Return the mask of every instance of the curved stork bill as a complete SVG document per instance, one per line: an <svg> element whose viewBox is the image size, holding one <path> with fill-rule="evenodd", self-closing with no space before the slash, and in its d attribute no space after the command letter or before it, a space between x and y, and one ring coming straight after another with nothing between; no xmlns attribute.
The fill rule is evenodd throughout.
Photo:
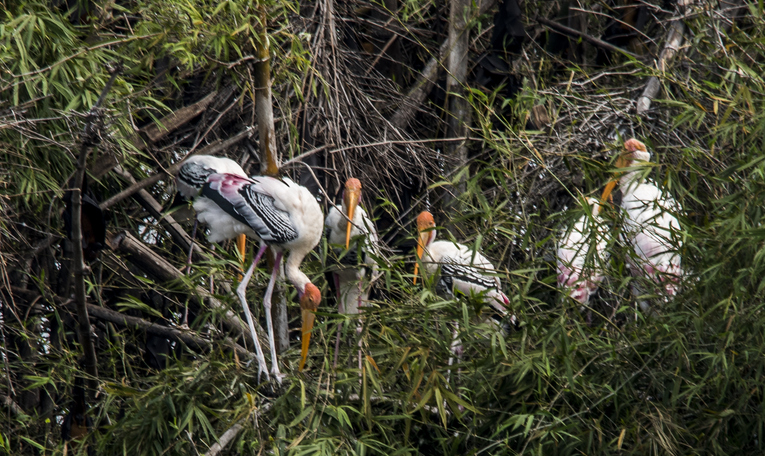
<svg viewBox="0 0 765 456"><path fill-rule="evenodd" d="M414 276L413 283L416 284L419 270L419 261L422 257L425 248L434 240L436 233L435 228L436 226L432 214L427 211L423 211L418 216L416 220L418 232L417 249L417 260L414 269Z"/></svg>
<svg viewBox="0 0 765 456"><path fill-rule="evenodd" d="M352 228L352 221L354 218L355 210L359 203L361 192L361 182L355 178L350 178L346 181L345 190L343 193L344 204L347 209L347 214L348 219L346 233L345 246L347 250L349 247Z"/></svg>
<svg viewBox="0 0 765 456"><path fill-rule="evenodd" d="M300 297L300 302L302 322L301 333L301 357L299 365L299 371L303 370L307 357L308 349L310 344L311 334L315 319L315 314L321 300L321 295L319 289L311 283L307 283L304 291Z"/></svg>
<svg viewBox="0 0 765 456"><path fill-rule="evenodd" d="M636 151L648 152L647 151L645 144L635 138L631 138L624 143L625 153L620 154L615 163L615 167L619 169L625 167L630 162L631 155ZM619 180L618 175L611 179L607 184L601 196L599 208L602 208L606 201L610 198L613 191Z"/></svg>

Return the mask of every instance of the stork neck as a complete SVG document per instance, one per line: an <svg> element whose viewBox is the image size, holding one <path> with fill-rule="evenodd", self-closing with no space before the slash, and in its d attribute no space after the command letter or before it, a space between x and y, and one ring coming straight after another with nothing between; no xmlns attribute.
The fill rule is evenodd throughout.
<svg viewBox="0 0 765 456"><path fill-rule="evenodd" d="M624 173L620 178L620 183L623 188L636 185L642 181L643 170L641 166L640 168L641 161L631 160L627 166L634 169Z"/></svg>
<svg viewBox="0 0 765 456"><path fill-rule="evenodd" d="M300 270L299 267L308 252L302 252L296 249L290 251L285 264L285 275L288 281L300 291L301 295L305 290L305 285L311 282L307 275Z"/></svg>

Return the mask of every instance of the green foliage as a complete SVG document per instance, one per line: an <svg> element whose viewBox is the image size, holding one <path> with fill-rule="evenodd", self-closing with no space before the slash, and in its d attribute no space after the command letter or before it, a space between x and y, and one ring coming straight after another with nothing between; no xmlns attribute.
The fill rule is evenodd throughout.
<svg viewBox="0 0 765 456"><path fill-rule="evenodd" d="M478 248L495 263L520 326L504 332L484 319L490 312L479 296L438 297L433 279L413 285L411 251L388 253L377 288L380 294L363 312L363 330L357 336L355 320L338 314L324 301L317 318L307 372L298 374L296 343L280 358L287 376L282 385L260 383L253 363L233 356L219 327L225 312L206 307L193 319L191 332L211 340L210 353L177 343L167 355L167 368L150 368L142 358L147 343L144 332L98 321L101 393L88 412L96 424L86 443L101 454L203 454L235 423L243 428L223 454L591 454L758 454L763 452L765 347L765 228L765 160L761 157L765 134L762 5L750 4L748 13L726 32L701 12L686 17L689 41L671 71L661 75L662 95L647 118L634 118L629 110L637 88L655 71L650 64L627 58L602 71L531 53L518 71L525 77L517 97L475 87L467 93L473 110L475 144L470 165L430 180L427 192L434 198L464 182L455 212L437 215L438 224L450 226L438 234ZM108 120L99 154L112 154L139 179L177 149L139 149L132 140L137 124L146 125L202 94L231 83L237 87L238 106L254 97L246 63L257 45L262 18L256 2L141 2L96 6L88 11L34 1L5 3L0 30L0 221L3 286L21 283L46 294L24 316L10 314L3 294L3 366L19 389L0 388L1 397L25 398L26 391L49 399L50 406L3 413L0 451L12 454L64 454L58 423L73 407L69 398L82 372L69 303L52 284L64 258L53 248L29 261L34 245L63 230L61 198L79 152L78 131L109 77L109 66L124 65L105 105ZM582 196L596 196L613 172L613 162L624 136L643 138L655 153L650 176L682 204L683 265L689 273L679 297L666 303L654 298L656 313L649 317L636 310L624 249L615 239L606 282L593 302L593 324L556 290L554 251L560 232L583 214ZM237 260L221 252L180 281L159 284L130 265L128 258L112 253L88 273L89 295L106 296L118 311L176 327L189 290L206 289L212 276L218 283L216 298L237 312L239 304L224 288L236 281ZM311 60L311 36L292 26L299 4L280 2L266 5L279 107L286 119L301 111L305 102L334 90ZM113 207L109 215L114 230L128 229L177 266L186 259L144 209L126 203ZM399 19L410 27L435 19L438 8L429 2L402 1ZM303 266L328 295L321 258L312 255ZM266 276L258 273L247 293L257 318ZM124 188L124 181L106 176L93 183L105 196ZM345 322L338 370L332 369L337 322ZM167 182L148 188L162 203L170 199ZM529 125L540 105L549 117L549 125ZM463 345L462 359L454 359L451 348L454 330ZM619 217L615 210L603 215L618 236ZM380 212L399 213L392 200L379 201ZM294 303L288 310L295 328L299 311ZM70 445L67 451L85 455L86 447ZM301 143L294 136L288 146L297 154ZM290 123L284 128L296 136L302 127ZM56 327L59 339L37 330ZM19 353L31 347L36 355L23 358Z"/></svg>

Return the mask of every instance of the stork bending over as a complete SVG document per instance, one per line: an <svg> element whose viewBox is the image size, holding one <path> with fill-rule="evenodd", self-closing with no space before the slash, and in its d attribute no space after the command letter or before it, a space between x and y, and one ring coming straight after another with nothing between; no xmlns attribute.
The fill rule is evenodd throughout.
<svg viewBox="0 0 765 456"><path fill-rule="evenodd" d="M628 167L619 180L619 186L622 192L623 225L622 234L624 241L632 247L633 254L628 256L627 265L633 277L644 276L663 288L666 297L674 297L678 291L683 272L679 250L682 246L682 241L675 235L681 231L681 226L674 214L681 210L680 206L671 196L666 194L652 181L644 178L645 167L652 157L643 143L634 138L626 141L624 145L626 151L623 155L624 163ZM641 308L646 313L649 309L647 301L639 301ZM633 292L640 291L633 286Z"/></svg>
<svg viewBox="0 0 765 456"><path fill-rule="evenodd" d="M335 249L335 255L339 260L332 273L337 292L339 314L354 315L359 314L359 306L369 298L370 284L369 271L373 279L378 266L370 253L376 253L378 238L375 227L363 208L358 205L361 198L361 184L358 179L349 178L346 182L342 200L342 206L332 206L325 221L328 241L329 245L345 245L345 255L341 249ZM337 367L340 342L343 323L338 323L333 367ZM359 348L359 369L361 369L361 352ZM357 240L351 249L351 239ZM360 325L357 331L361 331Z"/></svg>
<svg viewBox="0 0 765 456"><path fill-rule="evenodd" d="M201 192L202 198L197 198L194 205L199 221L208 224L210 228L208 240L215 243L242 234L246 234L259 238L261 243L259 250L237 289L237 294L242 304L256 347L260 372L268 372L245 295L246 287L258 262L269 245L276 250L276 258L264 298L264 303L272 362L271 374L280 380L281 376L276 355L271 314L271 297L284 249L289 251L285 266L285 277L297 288L302 314L302 345L300 367L301 371L305 361L316 310L321 299L320 291L299 268L303 259L320 242L322 211L312 194L305 188L286 178L277 178L261 176L248 178L222 172L208 175Z"/></svg>
<svg viewBox="0 0 765 456"><path fill-rule="evenodd" d="M558 285L569 296L584 307L588 304L590 296L595 294L604 277L604 267L608 261L610 255L606 249L608 242L607 234L608 230L599 214L601 206L595 198L588 198L588 204L591 214L587 213L578 219L574 225L564 232L558 247L557 256Z"/></svg>

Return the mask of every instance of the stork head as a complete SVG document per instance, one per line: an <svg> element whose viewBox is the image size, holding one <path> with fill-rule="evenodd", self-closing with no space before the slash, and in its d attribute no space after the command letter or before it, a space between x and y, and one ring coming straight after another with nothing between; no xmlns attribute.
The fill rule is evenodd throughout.
<svg viewBox="0 0 765 456"><path fill-rule="evenodd" d="M308 348L310 344L311 332L314 324L315 318L314 312L318 309L319 304L321 300L321 294L318 288L310 282L305 285L305 289L300 293L300 303L302 320L301 343L301 357L299 365L299 371L302 371L307 358Z"/></svg>
<svg viewBox="0 0 765 456"><path fill-rule="evenodd" d="M345 245L347 250L349 248L350 238L352 227L351 221L354 219L355 210L358 205L361 195L362 184L357 178L349 178L345 184L345 189L343 193L343 207L349 220L347 224L346 235L346 241Z"/></svg>
<svg viewBox="0 0 765 456"><path fill-rule="evenodd" d="M416 220L418 232L417 251L417 260L421 259L425 248L434 241L436 235L434 219L431 213L427 211L423 211L418 216ZM414 276L413 282L416 284L419 263L415 263Z"/></svg>
<svg viewBox="0 0 765 456"><path fill-rule="evenodd" d="M631 138L625 142L624 147L626 151L623 156L630 161L650 161L651 157L650 151L648 152L644 143L634 138Z"/></svg>
<svg viewBox="0 0 765 456"><path fill-rule="evenodd" d="M615 165L618 168L623 168L632 165L634 161L650 161L651 156L650 152L648 152L644 143L634 138L630 138L624 144L625 152L621 154L617 159ZM604 204L606 200L610 198L611 194L617 183L617 179L615 178L608 182L602 194L600 204Z"/></svg>

